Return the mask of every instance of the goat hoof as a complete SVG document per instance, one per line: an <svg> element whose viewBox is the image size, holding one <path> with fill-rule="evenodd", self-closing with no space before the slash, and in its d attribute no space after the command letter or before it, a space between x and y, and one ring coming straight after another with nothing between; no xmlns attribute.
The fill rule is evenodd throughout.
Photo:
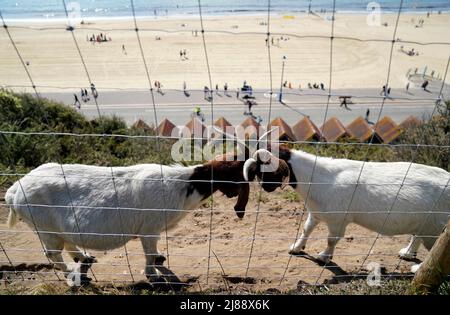
<svg viewBox="0 0 450 315"><path fill-rule="evenodd" d="M290 248L289 252L287 252L291 255L297 255L304 254L304 252L305 246L301 246L297 247L293 245Z"/></svg>
<svg viewBox="0 0 450 315"><path fill-rule="evenodd" d="M295 255L293 256L300 255L304 255L305 253L304 251L300 249L295 249L297 250L290 249L288 253L291 255Z"/></svg>
<svg viewBox="0 0 450 315"><path fill-rule="evenodd" d="M316 259L324 263L328 263L331 262L332 258L332 255L327 254L322 252L322 253L319 254Z"/></svg>
<svg viewBox="0 0 450 315"><path fill-rule="evenodd" d="M92 278L89 277L85 275L81 275L80 281L81 285L85 285L90 284L90 283L92 279Z"/></svg>
<svg viewBox="0 0 450 315"><path fill-rule="evenodd" d="M417 271L420 267L422 263L418 264L416 264L412 266L411 267L411 271L412 273L416 273Z"/></svg>
<svg viewBox="0 0 450 315"><path fill-rule="evenodd" d="M407 248L404 248L399 251L399 258L405 260L412 260L416 258L417 253L410 253Z"/></svg>

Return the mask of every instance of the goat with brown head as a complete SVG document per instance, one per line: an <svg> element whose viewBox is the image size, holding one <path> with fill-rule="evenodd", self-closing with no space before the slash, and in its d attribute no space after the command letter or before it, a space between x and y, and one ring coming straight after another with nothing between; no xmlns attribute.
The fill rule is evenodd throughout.
<svg viewBox="0 0 450 315"><path fill-rule="evenodd" d="M236 214L239 218L243 218L245 214L245 209L248 202L250 189L248 181L253 181L256 176L265 180L262 186L265 191L270 192L274 191L277 187L284 187L289 178L289 169L286 163L272 155L268 151L260 149L254 155L257 159L251 158L246 161L239 161L237 156L223 155L217 156L215 159L195 168L193 173L189 179L191 182L188 194L192 194L194 190L201 194L204 199L208 198L211 194L218 190L229 198L239 196L234 207Z"/></svg>
<svg viewBox="0 0 450 315"><path fill-rule="evenodd" d="M252 158L249 158L244 164L243 173L246 181L253 181L257 177L261 182L262 187L265 191L270 192L275 191L279 186L282 189L288 184L290 176L289 168L286 162L276 157L271 153L264 149L259 149L254 153Z"/></svg>

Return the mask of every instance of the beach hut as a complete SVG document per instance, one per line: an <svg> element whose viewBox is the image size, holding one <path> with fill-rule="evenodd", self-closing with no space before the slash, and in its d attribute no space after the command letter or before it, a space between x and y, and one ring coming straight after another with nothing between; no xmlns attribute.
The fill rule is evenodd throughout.
<svg viewBox="0 0 450 315"><path fill-rule="evenodd" d="M404 130L407 129L411 128L416 127L421 124L421 121L417 118L413 116L408 116L403 122L399 124L399 127Z"/></svg>
<svg viewBox="0 0 450 315"><path fill-rule="evenodd" d="M262 126L253 118L251 117L246 118L241 124L236 127L236 131L238 138L243 139L253 138L257 138L262 134L263 130Z"/></svg>
<svg viewBox="0 0 450 315"><path fill-rule="evenodd" d="M188 136L188 135L192 138L204 138L207 136L203 134L205 133L206 127L198 118L194 117L185 125L183 132L182 130L183 136L184 137Z"/></svg>
<svg viewBox="0 0 450 315"><path fill-rule="evenodd" d="M287 141L295 141L295 137L290 127L282 118L278 117L271 121L267 127L267 130L270 130L274 128L278 128L278 140ZM270 136L269 134L269 138L271 139Z"/></svg>
<svg viewBox="0 0 450 315"><path fill-rule="evenodd" d="M169 137L178 136L177 127L169 120L165 118L165 119L161 121L157 128L158 135L166 137Z"/></svg>
<svg viewBox="0 0 450 315"><path fill-rule="evenodd" d="M321 129L323 138L328 142L334 142L338 140L340 138L348 134L345 127L344 126L336 117L331 117L331 118L327 120Z"/></svg>
<svg viewBox="0 0 450 315"><path fill-rule="evenodd" d="M229 134L233 135L234 133L234 128L230 122L226 119L224 117L220 117L214 122L214 126L223 131ZM213 131L213 137L219 136L219 134L215 135L217 134Z"/></svg>
<svg viewBox="0 0 450 315"><path fill-rule="evenodd" d="M346 130L349 136L356 139L360 142L364 142L371 141L372 139L372 143L379 143L382 141L381 140L374 130L370 127L366 120L359 116L348 125L346 126Z"/></svg>
<svg viewBox="0 0 450 315"><path fill-rule="evenodd" d="M309 118L310 117L304 117L292 127L292 131L296 140L299 141L319 141L321 138L321 133L319 129Z"/></svg>
<svg viewBox="0 0 450 315"><path fill-rule="evenodd" d="M152 128L141 119L138 119L132 126L132 128L137 129L139 129L143 130L147 132L151 130Z"/></svg>
<svg viewBox="0 0 450 315"><path fill-rule="evenodd" d="M375 131L379 136L384 143L390 143L394 141L402 132L401 128L388 116L384 116L375 126Z"/></svg>

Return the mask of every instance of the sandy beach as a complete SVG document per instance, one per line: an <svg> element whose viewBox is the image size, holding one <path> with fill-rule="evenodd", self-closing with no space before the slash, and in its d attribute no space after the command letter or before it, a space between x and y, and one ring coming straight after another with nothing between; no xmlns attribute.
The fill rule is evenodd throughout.
<svg viewBox="0 0 450 315"><path fill-rule="evenodd" d="M270 31L272 36L269 42L272 73L271 81L268 50L266 45L267 17L263 15L204 17L205 38L213 88L218 83L220 90L226 82L230 90L234 91L246 80L253 88L270 89L271 82L274 90L279 89L283 56L286 56L284 80L292 84L292 88L307 87L308 83L324 83L327 89L330 81L330 35L333 28L329 13L319 16L303 14L294 15L272 14L270 21ZM366 20L368 16L361 14L337 13L335 21L332 60L332 88L381 88L387 81L389 59L396 18L396 14L382 14L380 26L368 26ZM208 71L198 18L138 19L139 32L151 80L161 81L163 89L182 89L185 80L188 89L200 89L209 84ZM122 19L85 22L76 26L75 34L89 74L98 89L147 89L149 85L132 20ZM79 91L79 87L89 87L87 76L71 34L61 22L48 24L38 23L28 24L8 22L8 29L39 91ZM435 76L443 77L450 52L450 14L419 14L403 13L400 18L395 39L399 40L394 46L388 84L393 88L405 88L408 70L417 68L420 74L426 66L428 75L433 70ZM25 90L20 86L31 86L30 82L5 31L0 32L0 86L13 86L15 90ZM97 43L88 41L89 36L103 34L112 41ZM414 50L418 55L410 56L401 50L402 45L404 51ZM423 27L416 27L420 18L424 20ZM186 50L186 57L180 58L180 50ZM426 46L420 43L433 43Z"/></svg>

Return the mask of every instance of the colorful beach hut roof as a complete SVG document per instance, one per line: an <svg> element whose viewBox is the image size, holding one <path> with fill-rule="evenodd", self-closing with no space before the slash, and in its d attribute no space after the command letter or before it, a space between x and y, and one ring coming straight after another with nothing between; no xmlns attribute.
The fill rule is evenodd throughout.
<svg viewBox="0 0 450 315"><path fill-rule="evenodd" d="M331 117L331 118L327 120L321 129L322 131L322 135L328 143L329 142L334 142L347 134L346 130L343 124L335 117Z"/></svg>
<svg viewBox="0 0 450 315"><path fill-rule="evenodd" d="M234 135L234 128L228 120L223 117L219 117L214 123L214 126L219 129L231 135ZM213 129L211 129L211 136L212 138L221 137L225 137L225 136L217 132Z"/></svg>
<svg viewBox="0 0 450 315"><path fill-rule="evenodd" d="M297 141L310 141L312 140L319 141L321 137L321 134L319 128L308 118L310 117L304 117L292 127L292 131Z"/></svg>
<svg viewBox="0 0 450 315"><path fill-rule="evenodd" d="M205 129L207 128L205 126L198 118L194 117L184 126L189 130L191 137L196 138L203 138ZM182 134L185 136L187 135Z"/></svg>
<svg viewBox="0 0 450 315"><path fill-rule="evenodd" d="M295 141L295 137L290 127L282 118L278 117L277 117L268 124L267 130L278 127L278 140L293 141Z"/></svg>
<svg viewBox="0 0 450 315"><path fill-rule="evenodd" d="M132 126L132 128L139 129L143 129L141 130L147 131L151 130L151 127L141 119L138 119Z"/></svg>
<svg viewBox="0 0 450 315"><path fill-rule="evenodd" d="M376 132L385 144L390 143L396 139L401 133L401 128L399 128L397 124L388 116L384 116L375 126L375 132Z"/></svg>
<svg viewBox="0 0 450 315"><path fill-rule="evenodd" d="M173 136L177 133L173 130L178 128L169 120L165 118L166 119L162 120L157 128L158 133L160 136L171 137L169 136Z"/></svg>
<svg viewBox="0 0 450 315"><path fill-rule="evenodd" d="M415 127L421 124L421 121L417 118L413 116L408 116L403 122L399 124L399 127L403 129L406 129L410 128Z"/></svg>
<svg viewBox="0 0 450 315"><path fill-rule="evenodd" d="M226 119L224 117L220 117L214 122L214 126L215 126L226 132L227 131L232 134L234 133L234 128L232 124Z"/></svg>
<svg viewBox="0 0 450 315"><path fill-rule="evenodd" d="M261 128L262 128L260 124L256 122L256 120L251 117L249 117L243 121L238 127L241 127L236 131L239 132L243 132L245 137L246 138L255 137L259 137L260 135ZM241 136L243 135L239 135L237 136Z"/></svg>
<svg viewBox="0 0 450 315"><path fill-rule="evenodd" d="M366 120L365 120L360 116L359 116L348 125L346 126L346 130L349 136L356 139L360 142L363 142L370 141L374 132L374 131L369 125ZM375 134L374 138L374 140L376 136Z"/></svg>

